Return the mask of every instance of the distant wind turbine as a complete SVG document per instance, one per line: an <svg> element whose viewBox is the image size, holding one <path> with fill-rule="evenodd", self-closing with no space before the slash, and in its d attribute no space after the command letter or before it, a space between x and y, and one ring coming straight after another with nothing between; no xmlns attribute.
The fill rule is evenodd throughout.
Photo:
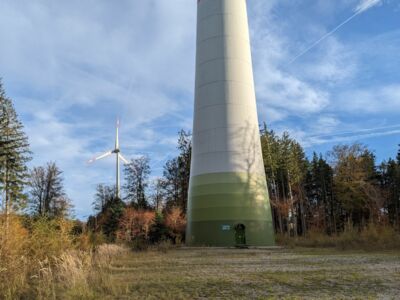
<svg viewBox="0 0 400 300"><path fill-rule="evenodd" d="M116 132L115 149L107 152L103 154L88 161L89 164L93 163L97 161L112 155L113 154L117 155L116 156L116 197L120 199L120 160L122 160L125 164L129 164L129 161L122 156L119 145L119 132L120 122L118 118L116 126Z"/></svg>

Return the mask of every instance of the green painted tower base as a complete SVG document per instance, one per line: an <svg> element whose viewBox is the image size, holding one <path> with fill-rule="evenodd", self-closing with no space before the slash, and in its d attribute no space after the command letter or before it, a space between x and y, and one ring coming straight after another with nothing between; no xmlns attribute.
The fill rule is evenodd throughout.
<svg viewBox="0 0 400 300"><path fill-rule="evenodd" d="M239 246L243 243L243 237L238 237L238 235L244 234L245 244L251 246L274 246L275 244L271 212L265 177L261 175L249 175L246 173L215 173L192 177L190 182L188 216L188 224L186 237L188 246L222 246L226 247ZM239 233L239 228L244 233Z"/></svg>

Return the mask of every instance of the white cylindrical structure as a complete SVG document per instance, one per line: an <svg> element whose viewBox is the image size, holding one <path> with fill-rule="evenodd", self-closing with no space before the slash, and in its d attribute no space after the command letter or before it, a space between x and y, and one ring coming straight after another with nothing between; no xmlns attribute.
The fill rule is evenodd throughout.
<svg viewBox="0 0 400 300"><path fill-rule="evenodd" d="M252 245L273 245L274 241L271 214L262 155L256 104L246 4L246 0L198 0L196 77L194 119L193 130L193 146L189 195L187 239L189 245L228 246L241 243L238 237L245 235L246 243Z"/></svg>

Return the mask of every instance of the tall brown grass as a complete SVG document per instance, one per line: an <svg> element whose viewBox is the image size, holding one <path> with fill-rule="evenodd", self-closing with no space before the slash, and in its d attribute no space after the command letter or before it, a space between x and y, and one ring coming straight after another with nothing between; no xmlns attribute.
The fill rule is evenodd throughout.
<svg viewBox="0 0 400 300"><path fill-rule="evenodd" d="M5 219L0 216L0 299L57 299L61 298L72 299L78 298L95 299L102 294L102 289L108 289L108 295L113 289L108 278L108 270L114 258L122 255L128 251L117 245L94 245L90 242L94 240L98 242L99 238L83 234L78 237L71 235L72 222L63 219L55 220L41 219L25 223L22 227L22 220L16 216L12 216L7 227L5 223Z"/></svg>
<svg viewBox="0 0 400 300"><path fill-rule="evenodd" d="M29 244L29 237L28 232L20 223L17 219L11 216L9 221L9 225L7 227L5 217L0 217L0 298L13 299L13 296L18 293L24 293L26 285L27 287L28 276L23 276L20 274L28 274L30 269L30 261L28 256Z"/></svg>
<svg viewBox="0 0 400 300"><path fill-rule="evenodd" d="M372 251L379 250L400 250L400 234L391 227L387 226L370 224L370 225L361 230L357 228L351 227L346 228L341 234L330 236L318 230L312 230L304 237L290 237L283 235L279 235L277 238L279 245L291 247L304 247L327 248L336 248L342 250L349 250L353 249L358 250Z"/></svg>

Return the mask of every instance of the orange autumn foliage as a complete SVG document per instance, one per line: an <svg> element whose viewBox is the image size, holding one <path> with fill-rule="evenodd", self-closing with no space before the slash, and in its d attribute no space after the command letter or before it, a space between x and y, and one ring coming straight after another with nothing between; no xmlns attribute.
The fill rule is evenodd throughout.
<svg viewBox="0 0 400 300"><path fill-rule="evenodd" d="M165 217L165 224L175 239L175 242L180 243L181 240L185 232L187 221L186 222L186 217L181 208L177 207L173 207L173 208L169 210Z"/></svg>
<svg viewBox="0 0 400 300"><path fill-rule="evenodd" d="M142 239L146 240L149 238L150 228L154 225L155 221L155 212L151 211L142 210L138 210L133 208L127 208L124 213L119 223L119 229L117 233L117 237L121 240L129 242L138 239Z"/></svg>

